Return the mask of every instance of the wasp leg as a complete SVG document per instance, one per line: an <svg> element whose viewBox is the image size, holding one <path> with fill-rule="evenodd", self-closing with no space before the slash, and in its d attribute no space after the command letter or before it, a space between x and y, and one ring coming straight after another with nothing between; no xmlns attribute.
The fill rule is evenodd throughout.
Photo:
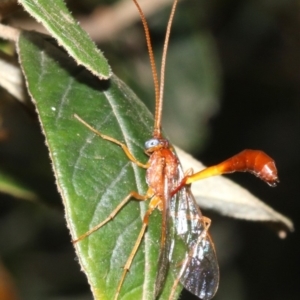
<svg viewBox="0 0 300 300"><path fill-rule="evenodd" d="M132 250L123 268L123 272L117 288L116 294L115 295L114 300L117 300L124 281L129 270L136 253L137 253L138 249L140 245L146 230L148 226L149 218L152 213L157 207L161 201L162 200L158 197L154 196L151 200L149 207L144 216L143 220L143 224L138 236L138 237ZM151 192L153 190L149 189L150 193Z"/></svg>
<svg viewBox="0 0 300 300"><path fill-rule="evenodd" d="M75 243L82 240L105 225L107 223L113 219L118 213L127 203L132 198L139 201L144 201L148 199L149 199L148 193L145 195L141 195L136 192L132 191L125 197L111 213L107 218L97 225L76 239L71 242Z"/></svg>
<svg viewBox="0 0 300 300"><path fill-rule="evenodd" d="M93 132L100 137L105 140L107 140L120 146L123 150L127 157L133 162L140 167L144 168L148 168L149 166L149 164L145 164L137 160L125 144L117 140L112 137L105 135L101 133L86 122L82 119L76 114L74 114L74 117L85 126Z"/></svg>

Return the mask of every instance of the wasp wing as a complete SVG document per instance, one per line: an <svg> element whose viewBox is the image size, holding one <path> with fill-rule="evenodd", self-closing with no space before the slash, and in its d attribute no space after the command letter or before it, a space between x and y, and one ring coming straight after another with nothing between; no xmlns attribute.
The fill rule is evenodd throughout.
<svg viewBox="0 0 300 300"><path fill-rule="evenodd" d="M178 179L177 158L172 151L166 151L164 158L165 160L164 168L163 172L164 178L163 182L164 186L163 189L162 206L162 224L161 239L159 256L158 263L158 268L155 285L155 295L157 299L163 288L169 268L169 261L171 245L170 232L171 229L170 214L171 192L178 183ZM176 162L176 164L173 163Z"/></svg>
<svg viewBox="0 0 300 300"><path fill-rule="evenodd" d="M168 205L162 212L162 222L161 241L160 246L158 263L158 267L155 284L155 300L159 296L163 288L165 283L166 277L169 267L170 240L167 237L170 235L168 234L169 228L167 219L168 215Z"/></svg>
<svg viewBox="0 0 300 300"><path fill-rule="evenodd" d="M189 291L193 294L204 300L209 300L214 296L217 290L219 281L219 269L215 249L212 241L207 231L209 226L208 219L203 216L194 199L189 187L184 187L173 196L170 203L170 214L172 222L172 229L169 233L173 235L173 242L170 248L170 261L181 284ZM179 177L183 177L181 170Z"/></svg>

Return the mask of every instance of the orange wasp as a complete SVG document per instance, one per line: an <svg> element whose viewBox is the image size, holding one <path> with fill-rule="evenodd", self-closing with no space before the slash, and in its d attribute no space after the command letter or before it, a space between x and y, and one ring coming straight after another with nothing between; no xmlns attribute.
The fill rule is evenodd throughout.
<svg viewBox="0 0 300 300"><path fill-rule="evenodd" d="M162 136L161 129L165 65L168 44L172 22L177 4L177 0L174 1L167 27L162 59L160 79L159 83L147 22L137 0L133 0L140 14L145 32L147 44L154 81L156 106L153 136L145 144L145 152L149 157L148 163L143 163L137 160L125 144L96 130L77 115L74 117L98 136L121 147L131 161L141 167L146 169L146 181L148 185L148 189L145 195L132 191L124 198L105 220L76 239L74 243L82 240L111 221L126 204L132 199L140 201L150 200L148 208L143 218L143 224L132 250L124 266L117 288L114 299L118 298L124 281L143 238L147 228L150 216L156 208L162 213L162 223L157 275L154 290L154 299L158 298L164 286L166 276L170 268L174 270L176 277L169 298L174 299L175 290L179 282L189 291L203 300L211 299L217 291L219 280L219 270L214 245L208 233L211 221L202 215L190 190L190 184L198 180L212 176L239 171L247 171L256 175L271 185L275 185L277 181L277 171L273 160L262 151L246 150L222 163L193 174L189 173L184 174L179 161L169 141Z"/></svg>

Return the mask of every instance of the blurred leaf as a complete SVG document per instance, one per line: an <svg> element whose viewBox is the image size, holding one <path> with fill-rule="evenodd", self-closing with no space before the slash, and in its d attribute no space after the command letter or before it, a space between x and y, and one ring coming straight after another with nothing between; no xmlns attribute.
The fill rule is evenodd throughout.
<svg viewBox="0 0 300 300"><path fill-rule="evenodd" d="M293 231L293 224L290 219L276 211L253 195L247 190L230 180L222 176L218 176L199 181L192 184L192 191L200 208L213 210L225 216L246 220L272 222L278 223L279 227L279 233L280 237L283 237L286 230ZM206 168L204 165L185 152L177 148L176 150L185 170L192 168L196 171Z"/></svg>
<svg viewBox="0 0 300 300"><path fill-rule="evenodd" d="M146 162L147 158L143 151L145 142L151 135L153 120L148 110L120 80L114 76L108 81L100 81L85 69L77 66L73 60L56 45L50 37L32 33L22 33L18 43L18 51L29 91L36 105L49 149L58 186L64 202L67 221L73 240L106 218L110 213L130 191L137 191L142 194L146 193L145 171L131 163L119 147L98 137L74 118L75 113L102 132L126 143L132 153L141 161ZM112 221L86 239L75 244L80 263L87 276L93 292L95 299L112 299L119 281L121 272L140 230L147 203L131 201ZM130 299L153 298L154 282L156 274L161 221L160 213L156 211L151 216L148 230L135 258L121 290L121 299ZM174 278L170 271L161 299L167 299Z"/></svg>
<svg viewBox="0 0 300 300"><path fill-rule="evenodd" d="M14 64L8 61L1 58L0 59L0 85L20 101L23 102L24 100L23 86L22 75L20 68Z"/></svg>
<svg viewBox="0 0 300 300"><path fill-rule="evenodd" d="M74 19L70 13L62 0L49 1L45 0L41 0L37 1L33 0L19 0L19 1L28 13L29 13L38 21L42 23L45 27L53 36L68 52L77 62L79 65L83 65L95 75L102 79L108 79L111 75L111 71L107 61L99 49L97 48L88 35L79 25Z"/></svg>
<svg viewBox="0 0 300 300"><path fill-rule="evenodd" d="M25 187L16 180L4 173L0 170L0 192L5 193L18 198L26 200L34 201L38 199L37 195L32 191Z"/></svg>

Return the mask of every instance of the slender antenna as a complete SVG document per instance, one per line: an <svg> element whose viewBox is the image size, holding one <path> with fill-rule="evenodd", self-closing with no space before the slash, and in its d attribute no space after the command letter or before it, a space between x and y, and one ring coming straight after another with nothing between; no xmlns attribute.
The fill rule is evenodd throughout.
<svg viewBox="0 0 300 300"><path fill-rule="evenodd" d="M144 14L140 6L137 1L138 0L133 0L137 8L140 15L141 19L144 29L146 40L148 50L150 61L151 68L153 77L155 92L155 97L156 107L159 100L159 83L156 65L155 62L153 51L150 37L149 28ZM156 121L156 116L155 119Z"/></svg>
<svg viewBox="0 0 300 300"><path fill-rule="evenodd" d="M144 29L145 33L146 40L150 61L154 84L155 92L155 100L156 104L155 113L155 119L154 124L153 137L157 138L161 138L161 121L162 115L163 97L164 87L165 69L167 52L172 23L174 16L178 0L174 0L169 19L166 32L162 57L161 65L160 84L159 82L157 72L152 46L150 37L149 28L144 14L140 6L137 1L138 0L133 0L139 12Z"/></svg>
<svg viewBox="0 0 300 300"><path fill-rule="evenodd" d="M173 21L176 8L178 1L179 0L174 0L169 19L166 32L163 51L161 64L160 83L159 98L156 102L155 120L153 136L157 138L161 138L161 122L162 114L163 98L165 77L165 73L166 59L169 40L171 30L171 26Z"/></svg>

